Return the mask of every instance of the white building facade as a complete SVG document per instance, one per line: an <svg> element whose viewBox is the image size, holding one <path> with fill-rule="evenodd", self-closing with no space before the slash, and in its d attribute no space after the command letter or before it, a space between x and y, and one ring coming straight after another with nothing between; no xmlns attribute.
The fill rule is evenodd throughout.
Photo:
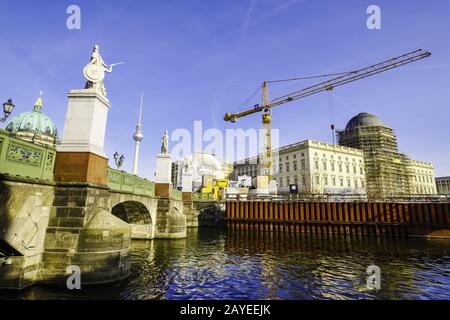
<svg viewBox="0 0 450 320"><path fill-rule="evenodd" d="M189 174L192 181L193 190L196 191L204 186L204 180L206 176L212 179L228 179L228 176L231 169L229 169L230 165L225 163L213 155L208 153L200 152L196 152L191 155L187 156L182 160L178 160L172 163L171 181L174 187L174 188L181 189L184 175Z"/></svg>
<svg viewBox="0 0 450 320"><path fill-rule="evenodd" d="M410 190L412 195L433 195L437 194L435 179L434 167L431 163L415 160L410 160L408 164L408 168L410 172L410 184L411 186Z"/></svg>
<svg viewBox="0 0 450 320"><path fill-rule="evenodd" d="M443 195L450 195L450 176L446 177L439 177L435 179L436 181L437 193Z"/></svg>
<svg viewBox="0 0 450 320"><path fill-rule="evenodd" d="M365 184L366 186L364 163L364 156L363 151L357 149L346 147L311 140L307 140L279 148L273 152L273 179L277 182L278 188L278 193L289 192L289 185L296 184L300 193L307 194L354 194L365 195L366 191ZM234 169L234 178L243 175L256 176L258 171L257 167L257 158L255 157L236 162Z"/></svg>

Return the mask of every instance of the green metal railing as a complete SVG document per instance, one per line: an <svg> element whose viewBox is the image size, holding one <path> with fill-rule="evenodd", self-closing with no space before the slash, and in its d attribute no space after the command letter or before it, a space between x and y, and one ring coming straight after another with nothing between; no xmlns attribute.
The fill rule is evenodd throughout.
<svg viewBox="0 0 450 320"><path fill-rule="evenodd" d="M111 190L131 193L139 195L150 196L155 196L155 183L148 180L125 172L110 168L108 168L108 178L107 184Z"/></svg>
<svg viewBox="0 0 450 320"><path fill-rule="evenodd" d="M15 137L5 130L0 129L0 174L52 181L53 181L53 171L55 163L56 153L56 149L52 147L41 146Z"/></svg>
<svg viewBox="0 0 450 320"><path fill-rule="evenodd" d="M192 195L192 200L195 201L201 202L202 201L214 201L214 195L212 194L204 193L200 193L194 192Z"/></svg>
<svg viewBox="0 0 450 320"><path fill-rule="evenodd" d="M182 198L182 191L177 190L173 189L175 190L172 190L171 194L171 198L175 200L180 200L181 202Z"/></svg>

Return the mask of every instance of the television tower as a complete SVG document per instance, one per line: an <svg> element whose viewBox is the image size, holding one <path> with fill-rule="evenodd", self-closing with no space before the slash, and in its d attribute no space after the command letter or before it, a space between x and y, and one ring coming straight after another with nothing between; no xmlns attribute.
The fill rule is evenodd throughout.
<svg viewBox="0 0 450 320"><path fill-rule="evenodd" d="M143 98L143 94L141 94L140 107L139 117L135 132L133 136L133 138L135 142L135 148L133 166L133 174L136 175L138 174L138 168L139 148L140 142L142 141L144 136L143 136L141 124L142 114Z"/></svg>

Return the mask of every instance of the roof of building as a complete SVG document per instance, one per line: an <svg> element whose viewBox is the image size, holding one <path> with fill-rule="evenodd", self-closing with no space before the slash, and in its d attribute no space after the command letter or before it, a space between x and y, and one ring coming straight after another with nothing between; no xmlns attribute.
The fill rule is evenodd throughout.
<svg viewBox="0 0 450 320"><path fill-rule="evenodd" d="M49 117L42 113L42 98L40 95L36 102L32 111L26 112L21 113L13 118L6 128L7 131L20 137L24 134L28 135L32 134L37 134L44 137L47 137L49 141L51 140L56 141L57 137L57 129L53 121Z"/></svg>
<svg viewBox="0 0 450 320"><path fill-rule="evenodd" d="M353 129L357 127L361 127L380 126L384 126L383 122L376 116L372 114L366 112L362 112L355 116L347 123L346 130Z"/></svg>
<svg viewBox="0 0 450 320"><path fill-rule="evenodd" d="M359 149L323 142L311 140L305 140L291 144L272 150L274 157L277 153L280 155L295 151L299 149L314 148L319 148L323 150L327 150L336 153L343 153L352 154L358 156L363 156L363 151ZM261 155L260 155L236 161L235 161L234 165L238 165L257 164L257 160Z"/></svg>

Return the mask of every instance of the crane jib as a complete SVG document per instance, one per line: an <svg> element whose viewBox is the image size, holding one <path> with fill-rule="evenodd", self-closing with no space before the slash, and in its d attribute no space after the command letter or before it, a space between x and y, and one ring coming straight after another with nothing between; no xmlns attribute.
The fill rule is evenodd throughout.
<svg viewBox="0 0 450 320"><path fill-rule="evenodd" d="M246 110L241 112L232 114L228 113L225 115L224 120L235 122L238 118L262 111L266 108L272 108L294 100L300 99L326 90L330 90L336 87L380 73L396 68L401 66L430 56L431 52L421 49L419 49L408 53L374 65L354 71L349 72L334 78L306 88L294 92L290 94L279 97L273 100L267 106L255 106L251 109Z"/></svg>

